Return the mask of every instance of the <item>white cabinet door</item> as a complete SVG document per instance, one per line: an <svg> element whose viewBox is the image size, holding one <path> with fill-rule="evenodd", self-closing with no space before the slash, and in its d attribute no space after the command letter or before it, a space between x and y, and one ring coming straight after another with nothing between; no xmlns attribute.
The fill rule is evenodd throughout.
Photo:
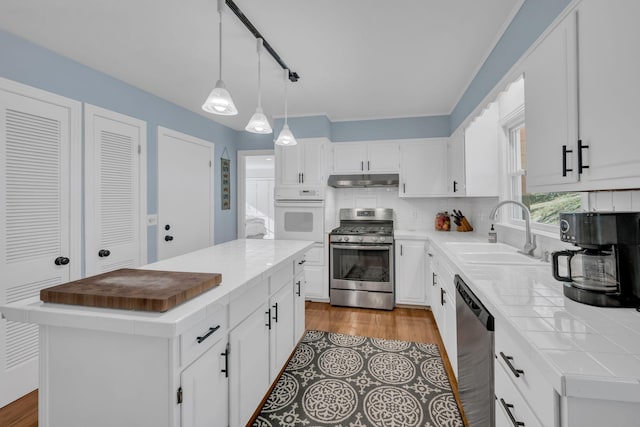
<svg viewBox="0 0 640 427"><path fill-rule="evenodd" d="M270 376L269 348L270 336L268 326L268 305L264 304L229 333L229 344L230 348L229 361L229 426L234 427L245 426L265 395L271 383Z"/></svg>
<svg viewBox="0 0 640 427"><path fill-rule="evenodd" d="M328 300L328 280L325 272L327 268L326 266L305 265L305 277L307 285L306 294L306 298L314 300Z"/></svg>
<svg viewBox="0 0 640 427"><path fill-rule="evenodd" d="M465 196L465 139L464 130L460 129L447 141L447 170L448 174L447 187L447 191L450 195L459 196Z"/></svg>
<svg viewBox="0 0 640 427"><path fill-rule="evenodd" d="M294 344L294 302L293 285L290 280L288 283L273 295L270 299L270 313L271 317L270 328L270 383L274 380L290 355Z"/></svg>
<svg viewBox="0 0 640 427"><path fill-rule="evenodd" d="M0 78L0 202L0 304L13 303L25 298L36 297L42 289L80 278L81 269L80 240L81 214L81 103ZM0 320L0 408L38 387L38 325Z"/></svg>
<svg viewBox="0 0 640 427"><path fill-rule="evenodd" d="M446 194L446 189L447 173L446 169L447 161L447 154L446 139L432 139L424 141L401 143L400 146L401 160L400 167L400 180L399 197L418 197L441 196Z"/></svg>
<svg viewBox="0 0 640 427"><path fill-rule="evenodd" d="M369 143L368 148L365 168L365 172L370 173L398 173L399 167L399 144L396 142L377 142L373 143Z"/></svg>
<svg viewBox="0 0 640 427"><path fill-rule="evenodd" d="M425 281L426 265L425 241L412 240L397 240L395 243L395 266L396 288L396 303L424 305L428 302L426 296L427 288Z"/></svg>
<svg viewBox="0 0 640 427"><path fill-rule="evenodd" d="M466 196L498 196L499 180L499 157L498 146L499 118L498 103L494 102L466 128L464 138L466 185Z"/></svg>
<svg viewBox="0 0 640 427"><path fill-rule="evenodd" d="M526 164L526 183L529 192L542 191L553 191L569 188L565 185L578 182L577 151L578 130L577 123L577 96L576 15L572 13L539 44L525 61L525 88Z"/></svg>
<svg viewBox="0 0 640 427"><path fill-rule="evenodd" d="M146 126L146 122L91 105L85 105L85 247L86 275L90 276L122 268L134 268L146 263L147 242L146 235L146 166Z"/></svg>
<svg viewBox="0 0 640 427"><path fill-rule="evenodd" d="M640 14L640 2L633 0L620 0L613 2L604 2L600 0L585 0L578 5L578 44L580 138L587 147L583 151L583 164L588 166L580 177L588 189L627 188L640 188L640 148L636 126L640 113L640 85L637 80L640 75L640 55L638 49L640 29L636 20Z"/></svg>
<svg viewBox="0 0 640 427"><path fill-rule="evenodd" d="M332 143L333 153L333 174L339 174L365 173L366 166L367 148L366 143Z"/></svg>
<svg viewBox="0 0 640 427"><path fill-rule="evenodd" d="M298 144L303 148L301 154L303 167L301 171L302 175L302 184L307 185L326 185L326 181L324 178L324 164L323 160L324 156L324 148L325 140L321 139L300 139Z"/></svg>
<svg viewBox="0 0 640 427"><path fill-rule="evenodd" d="M327 140L323 138L311 138L309 139L298 139L298 143L294 146L276 146L276 174L277 180L276 184L281 185L325 185L324 172L324 147Z"/></svg>
<svg viewBox="0 0 640 427"><path fill-rule="evenodd" d="M295 276L293 284L294 300L294 331L293 342L294 346L302 337L305 331L305 290L307 286L305 278L305 273L304 271Z"/></svg>
<svg viewBox="0 0 640 427"><path fill-rule="evenodd" d="M225 340L221 340L181 373L182 402L181 407L181 426L186 427L207 427L215 425L228 426L228 380L224 372L227 368L225 354L227 344Z"/></svg>

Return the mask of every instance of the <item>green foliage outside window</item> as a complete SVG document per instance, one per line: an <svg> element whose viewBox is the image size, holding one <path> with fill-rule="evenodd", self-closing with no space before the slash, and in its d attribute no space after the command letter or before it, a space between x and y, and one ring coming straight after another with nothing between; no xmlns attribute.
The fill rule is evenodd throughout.
<svg viewBox="0 0 640 427"><path fill-rule="evenodd" d="M571 192L573 193L542 193L526 194L522 196L522 202L529 207L531 214L531 221L546 224L559 224L559 213L576 211L581 209L581 200L580 193Z"/></svg>

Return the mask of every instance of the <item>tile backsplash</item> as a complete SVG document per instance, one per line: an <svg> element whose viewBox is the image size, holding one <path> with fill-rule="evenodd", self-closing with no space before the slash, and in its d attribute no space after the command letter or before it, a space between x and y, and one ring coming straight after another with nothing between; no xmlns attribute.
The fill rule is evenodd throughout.
<svg viewBox="0 0 640 427"><path fill-rule="evenodd" d="M588 206L585 207L586 210L595 211L640 211L640 190L629 190L625 191L601 191L589 193L587 198Z"/></svg>

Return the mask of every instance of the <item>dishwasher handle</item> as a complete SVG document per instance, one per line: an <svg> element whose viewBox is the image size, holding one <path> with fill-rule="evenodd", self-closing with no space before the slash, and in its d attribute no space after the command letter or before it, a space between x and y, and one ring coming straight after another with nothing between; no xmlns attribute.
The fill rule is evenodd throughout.
<svg viewBox="0 0 640 427"><path fill-rule="evenodd" d="M469 288L459 275L455 275L455 281L458 297L474 314L482 323L488 331L495 331L494 322L494 318L475 294Z"/></svg>

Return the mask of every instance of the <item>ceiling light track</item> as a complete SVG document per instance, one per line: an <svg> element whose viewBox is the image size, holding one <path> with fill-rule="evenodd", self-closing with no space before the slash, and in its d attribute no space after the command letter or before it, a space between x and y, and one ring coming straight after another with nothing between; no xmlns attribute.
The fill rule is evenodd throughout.
<svg viewBox="0 0 640 427"><path fill-rule="evenodd" d="M263 46L266 51L269 52L274 59L283 69L288 71L288 79L292 82L297 82L300 78L298 74L290 70L290 69L277 53L271 46L260 32L256 28L235 3L233 0L225 0L226 4L229 8L255 37L263 40Z"/></svg>

